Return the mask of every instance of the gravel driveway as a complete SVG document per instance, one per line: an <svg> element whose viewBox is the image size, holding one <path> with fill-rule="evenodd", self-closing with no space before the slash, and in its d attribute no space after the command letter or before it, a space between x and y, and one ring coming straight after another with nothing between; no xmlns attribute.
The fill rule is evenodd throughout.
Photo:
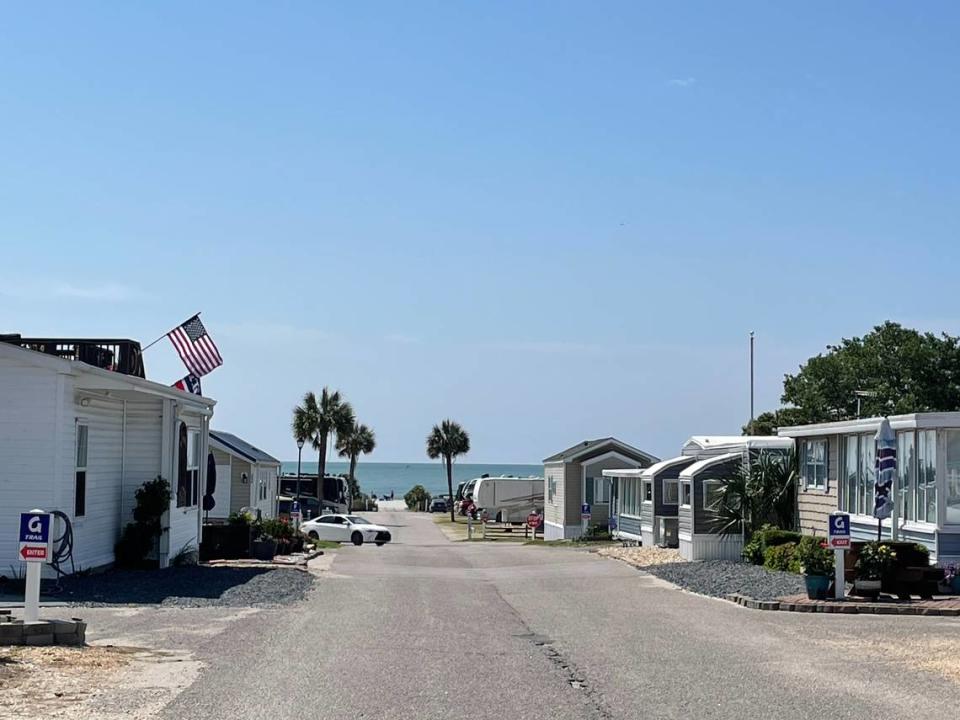
<svg viewBox="0 0 960 720"><path fill-rule="evenodd" d="M315 578L310 573L293 569L240 568L194 566L156 570L117 570L95 575L65 578L62 582L62 592L48 596L74 605L93 606L135 604L151 604L176 607L198 607L213 606L236 607L267 607L293 604L303 599L313 584Z"/></svg>

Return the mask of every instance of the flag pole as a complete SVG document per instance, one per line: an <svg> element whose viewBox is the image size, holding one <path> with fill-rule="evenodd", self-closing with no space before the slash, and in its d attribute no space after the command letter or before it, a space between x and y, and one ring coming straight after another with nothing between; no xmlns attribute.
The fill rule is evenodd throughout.
<svg viewBox="0 0 960 720"><path fill-rule="evenodd" d="M141 347L141 352L145 352L145 351L159 342L169 335L170 333L178 327L184 323L182 323L169 331L165 333L152 342L142 348ZM187 320L200 316L200 312L199 312Z"/></svg>

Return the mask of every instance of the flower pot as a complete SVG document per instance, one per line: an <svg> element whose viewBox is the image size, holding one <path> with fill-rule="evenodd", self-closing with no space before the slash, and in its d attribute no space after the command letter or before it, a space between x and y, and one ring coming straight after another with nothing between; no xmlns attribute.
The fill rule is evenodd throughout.
<svg viewBox="0 0 960 720"><path fill-rule="evenodd" d="M867 595L876 595L880 593L882 581L878 579L855 579L854 586L858 594Z"/></svg>
<svg viewBox="0 0 960 720"><path fill-rule="evenodd" d="M272 539L268 540L256 540L251 543L251 555L253 559L271 561L275 556L277 548L277 542Z"/></svg>
<svg viewBox="0 0 960 720"><path fill-rule="evenodd" d="M826 599L828 589L830 582L830 577L825 575L805 575L804 577L808 599L818 600L822 600Z"/></svg>

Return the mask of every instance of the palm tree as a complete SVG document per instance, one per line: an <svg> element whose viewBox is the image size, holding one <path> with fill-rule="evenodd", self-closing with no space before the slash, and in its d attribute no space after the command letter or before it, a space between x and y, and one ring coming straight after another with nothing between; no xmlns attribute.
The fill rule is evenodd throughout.
<svg viewBox="0 0 960 720"><path fill-rule="evenodd" d="M445 464L448 483L451 522L455 522L452 500L453 496L452 485L452 466L455 456L468 453L470 449L470 442L468 433L457 423L446 418L439 425L435 425L426 440L427 455L432 459L442 458Z"/></svg>
<svg viewBox="0 0 960 720"><path fill-rule="evenodd" d="M306 439L310 440L312 448L318 451L318 491L322 496L322 486L325 473L328 442L331 433L342 434L349 432L356 420L351 405L343 399L339 391L331 391L324 386L319 399L311 390L305 394L302 404L294 409L293 431L296 438L298 432L304 432Z"/></svg>
<svg viewBox="0 0 960 720"><path fill-rule="evenodd" d="M715 510L716 516L714 529L724 535L739 533L744 541L764 523L773 522L782 529L791 529L794 523L794 497L799 475L798 458L795 449L785 454L770 452L751 453L745 461L739 464L729 477L721 479L721 494Z"/></svg>
<svg viewBox="0 0 960 720"><path fill-rule="evenodd" d="M297 491L297 500L300 501L301 475L300 459L302 452L302 446L311 439L316 425L317 405L314 393L310 392L305 395L303 404L294 408L292 423L292 434L298 446Z"/></svg>
<svg viewBox="0 0 960 720"><path fill-rule="evenodd" d="M374 432L368 426L354 422L348 433L338 433L336 444L339 456L349 458L349 465L348 483L349 487L348 512L352 510L352 501L355 496L359 496L359 487L355 478L355 472L359 456L363 454L368 454L375 449L376 441Z"/></svg>

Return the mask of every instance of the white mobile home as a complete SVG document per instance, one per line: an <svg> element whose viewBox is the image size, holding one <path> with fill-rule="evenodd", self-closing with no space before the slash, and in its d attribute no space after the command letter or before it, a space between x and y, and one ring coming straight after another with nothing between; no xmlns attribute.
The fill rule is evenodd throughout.
<svg viewBox="0 0 960 720"><path fill-rule="evenodd" d="M210 430L210 447L215 459L217 480L214 495L215 505L207 515L210 519L225 520L232 513L237 513L246 508L264 518L275 518L281 462L262 450L233 434L218 430Z"/></svg>
<svg viewBox="0 0 960 720"><path fill-rule="evenodd" d="M124 526L131 521L137 488L160 475L170 482L173 498L164 521L158 560L163 567L182 549L198 549L201 529L199 507L206 480L207 428L216 402L132 375L64 357L58 347L42 352L0 341L0 569L20 568L16 542L19 513L35 508L64 511L72 523L74 538L73 559L77 570L109 565L114 562L114 547Z"/></svg>
<svg viewBox="0 0 960 720"><path fill-rule="evenodd" d="M897 437L897 474L893 490L894 504L892 517L882 521L882 538L916 542L928 548L931 559L941 564L960 562L960 412L908 414L888 417L889 422ZM874 417L780 428L779 435L797 440L801 475L797 496L798 514L802 533L826 536L828 513L839 510L850 514L852 535L855 540L877 539L878 522L872 515L875 474L875 436L883 418Z"/></svg>

